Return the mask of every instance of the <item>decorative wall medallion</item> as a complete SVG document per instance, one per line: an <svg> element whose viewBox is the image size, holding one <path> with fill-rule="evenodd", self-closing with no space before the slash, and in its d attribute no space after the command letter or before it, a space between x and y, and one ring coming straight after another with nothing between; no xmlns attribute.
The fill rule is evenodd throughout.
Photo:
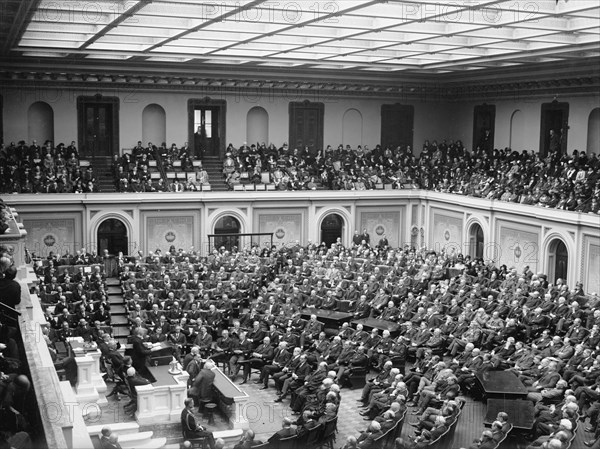
<svg viewBox="0 0 600 449"><path fill-rule="evenodd" d="M448 241L450 240L450 231L448 230L447 229L444 233L444 238L447 242Z"/></svg>
<svg viewBox="0 0 600 449"><path fill-rule="evenodd" d="M284 238L286 234L285 230L282 228L278 228L275 233L275 236L280 240Z"/></svg>
<svg viewBox="0 0 600 449"><path fill-rule="evenodd" d="M49 234L44 237L43 241L46 246L50 247L54 246L56 242L56 237L51 234Z"/></svg>
<svg viewBox="0 0 600 449"><path fill-rule="evenodd" d="M175 233L172 231L170 231L165 234L165 240L169 243L171 243L175 241L177 237Z"/></svg>
<svg viewBox="0 0 600 449"><path fill-rule="evenodd" d="M378 236L382 236L385 232L385 230L384 226L380 225L378 225L375 229L375 231Z"/></svg>
<svg viewBox="0 0 600 449"><path fill-rule="evenodd" d="M516 259L520 259L521 255L522 255L522 251L520 247L520 246L517 245L514 250L514 254Z"/></svg>

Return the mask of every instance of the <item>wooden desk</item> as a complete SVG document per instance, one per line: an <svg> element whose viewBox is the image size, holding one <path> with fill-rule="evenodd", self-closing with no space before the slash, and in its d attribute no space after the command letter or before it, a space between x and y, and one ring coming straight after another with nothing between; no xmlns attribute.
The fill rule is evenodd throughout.
<svg viewBox="0 0 600 449"><path fill-rule="evenodd" d="M515 429L526 430L530 430L533 428L534 418L534 406L532 402L528 400L501 399L493 398L487 400L487 412L484 420L484 424L489 425L495 420L498 413L502 411L508 413L508 422L513 424Z"/></svg>
<svg viewBox="0 0 600 449"><path fill-rule="evenodd" d="M187 382L190 375L183 370L181 374L173 375L168 372L169 366L162 366L151 366L149 370L156 380L153 384L140 386L135 387L138 395L137 406L137 410L135 414L136 419L140 425L151 425L161 423L174 423L179 422L181 413L184 407L184 401L187 396Z"/></svg>
<svg viewBox="0 0 600 449"><path fill-rule="evenodd" d="M366 318L358 320L353 320L352 323L355 328L358 324L362 324L364 329L365 330L369 331L373 329L385 330L389 330L391 337L396 337L400 332L401 328L400 324L391 321L375 319L376 318Z"/></svg>
<svg viewBox="0 0 600 449"><path fill-rule="evenodd" d="M152 348L152 353L149 357L151 366L154 366L157 361L159 366L168 365L172 361L173 355L173 347L170 343L166 342L162 342L157 346ZM125 346L125 355L131 356L132 346L130 343Z"/></svg>
<svg viewBox="0 0 600 449"><path fill-rule="evenodd" d="M100 364L101 352L97 349L97 345L88 346L84 347L84 340L80 337L72 337L67 339L67 342L71 347L78 370L78 376L76 388L76 397L81 402L96 402L103 405L107 402L104 393L108 390L100 371Z"/></svg>
<svg viewBox="0 0 600 449"><path fill-rule="evenodd" d="M342 312L330 310L324 310L312 308L307 308L302 310L301 315L304 319L309 319L311 315L317 315L317 320L324 323L326 328L332 328L339 329L344 322L348 322L352 320L354 314L350 313Z"/></svg>
<svg viewBox="0 0 600 449"><path fill-rule="evenodd" d="M527 389L515 374L509 371L487 371L483 373L477 373L476 376L483 393L489 398L506 399L517 399L526 397L528 393Z"/></svg>

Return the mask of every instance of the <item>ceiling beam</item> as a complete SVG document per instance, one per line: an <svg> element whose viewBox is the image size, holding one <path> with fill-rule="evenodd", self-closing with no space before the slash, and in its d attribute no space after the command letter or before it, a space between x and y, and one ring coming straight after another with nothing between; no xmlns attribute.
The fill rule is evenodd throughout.
<svg viewBox="0 0 600 449"><path fill-rule="evenodd" d="M25 31L34 13L37 9L41 1L42 0L21 0L18 10L14 18L6 39L2 45L1 52L4 54L8 53L20 39Z"/></svg>
<svg viewBox="0 0 600 449"><path fill-rule="evenodd" d="M143 8L154 1L152 0L139 0L136 4L116 17L113 21L106 25L98 32L81 45L79 48L81 50L85 49L108 33L108 32L122 23L126 20L134 15L138 12Z"/></svg>

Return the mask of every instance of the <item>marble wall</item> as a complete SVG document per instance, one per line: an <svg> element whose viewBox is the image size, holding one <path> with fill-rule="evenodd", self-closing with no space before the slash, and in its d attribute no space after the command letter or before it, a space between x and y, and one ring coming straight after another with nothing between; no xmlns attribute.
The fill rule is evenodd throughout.
<svg viewBox="0 0 600 449"><path fill-rule="evenodd" d="M80 233L76 232L76 228L78 219L76 217L54 218L49 217L29 218L22 217L22 221L27 233L25 240L25 246L31 253L45 258L51 251L57 254L64 254L67 250L72 253L84 245Z"/></svg>
<svg viewBox="0 0 600 449"><path fill-rule="evenodd" d="M503 221L499 220L497 224L497 239L495 243L495 259L499 265L505 264L509 267L515 267L520 273L526 265L535 273L540 265L540 260L539 241L540 237L539 230L532 226L528 226L517 223Z"/></svg>
<svg viewBox="0 0 600 449"><path fill-rule="evenodd" d="M460 254L464 252L463 224L464 220L463 213L458 213L443 209L431 208L430 211L431 215L430 240L430 247L437 251L443 251L449 254Z"/></svg>
<svg viewBox="0 0 600 449"><path fill-rule="evenodd" d="M534 272L552 273L554 260L550 253L556 239L564 243L568 252L567 281L570 285L581 279L587 292L600 291L600 218L596 216L425 191L403 190L398 191L330 192L218 192L180 195L167 193L131 195L111 194L42 196L36 195L11 196L11 205L16 207L28 233L27 246L43 255L52 250L63 252L60 245L66 245L71 251L86 244L94 246L99 225L107 218L117 218L126 225L130 247L144 251L167 250L171 244L185 249L193 246L206 254L207 235L213 233L215 222L228 214L239 219L242 233L274 233L273 240L277 247L320 240L320 224L329 213L339 214L344 219L343 244L350 244L354 229L366 229L375 245L384 233L394 247L407 243L469 254L470 229L476 223L482 227L484 239L484 259L521 270L527 265ZM258 243L269 244L271 238L265 237Z"/></svg>

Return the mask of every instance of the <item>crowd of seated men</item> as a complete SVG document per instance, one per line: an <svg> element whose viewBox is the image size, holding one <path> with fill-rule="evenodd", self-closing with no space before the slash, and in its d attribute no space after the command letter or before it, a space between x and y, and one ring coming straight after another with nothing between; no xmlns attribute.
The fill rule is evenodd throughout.
<svg viewBox="0 0 600 449"><path fill-rule="evenodd" d="M444 417L455 412L452 402L458 394L472 394L477 372L502 369L513 371L529 389L529 400L535 403L543 422L535 426L531 437L536 440L550 432L564 419L590 418L589 430L598 428L600 402L600 300L597 295L585 296L580 282L571 291L561 279L551 285L544 274L495 266L459 255L370 244L368 235L358 235L352 247L313 245L263 250L256 247L247 250L215 251L207 257L172 248L168 253L138 254L122 267L121 279L133 328L143 328L151 341L170 339L182 357L191 346L193 355L215 358L234 380L242 375L242 384L248 382L253 369L260 373L256 382L268 389L273 381L279 403L291 395L291 411L301 414L317 390L311 380L329 377L342 387L351 385L349 377L374 367L385 373L368 383L362 399L364 420L372 420L389 409L394 402L414 406L418 421L413 423L427 431L437 413ZM315 315L304 321L299 312L308 307L335 310L343 305L357 319L369 317L401 323L399 337L344 325L336 335L326 333ZM448 277L448 266L460 271L460 275Z"/></svg>
<svg viewBox="0 0 600 449"><path fill-rule="evenodd" d="M208 174L201 164L193 164L194 159L190 152L187 141L180 149L174 142L169 149L164 142L159 146L154 145L150 141L145 148L140 140L130 153L125 153L120 157L115 154L113 162L113 171L116 190L120 192L168 192L197 191L202 190L202 185L210 185ZM161 176L153 180L151 174L150 161L156 161L161 164L165 172L172 170L175 165L179 165L182 171L172 179L167 184ZM190 176L193 171L194 175Z"/></svg>
<svg viewBox="0 0 600 449"><path fill-rule="evenodd" d="M74 140L68 147L61 143L55 146L48 139L41 148L34 139L31 145L27 145L24 140L16 144L12 142L7 146L0 144L0 193L89 193L98 191L95 176L91 166L81 169L78 152Z"/></svg>
<svg viewBox="0 0 600 449"><path fill-rule="evenodd" d="M68 250L62 255L57 255L52 252L44 260L36 259L34 267L39 283L32 288L31 292L37 294L50 326L50 331L48 336L52 343L61 342L66 342L67 338L79 336L87 342L98 341L98 335L107 334L112 335L111 324L110 305L106 288L106 276L104 272L103 258L97 255L94 250L91 254L83 247L72 255Z"/></svg>
<svg viewBox="0 0 600 449"><path fill-rule="evenodd" d="M554 152L543 158L533 152L519 152L508 149L487 151L478 148L470 153L459 140L440 143L425 141L420 155L413 155L411 147L383 148L378 144L372 151L367 145L354 148L339 146L335 149L328 145L325 150L293 149L285 144L280 148L263 144L243 145L238 149L229 144L223 166L223 173L230 187L241 182L242 174L246 174L249 181L255 183L263 182L263 173L267 173L270 181L279 190L313 190L321 185L332 190L366 190L379 188L386 183L397 189L410 187L559 209L598 214L600 197L599 160L595 153L588 154L576 150L570 155Z"/></svg>

